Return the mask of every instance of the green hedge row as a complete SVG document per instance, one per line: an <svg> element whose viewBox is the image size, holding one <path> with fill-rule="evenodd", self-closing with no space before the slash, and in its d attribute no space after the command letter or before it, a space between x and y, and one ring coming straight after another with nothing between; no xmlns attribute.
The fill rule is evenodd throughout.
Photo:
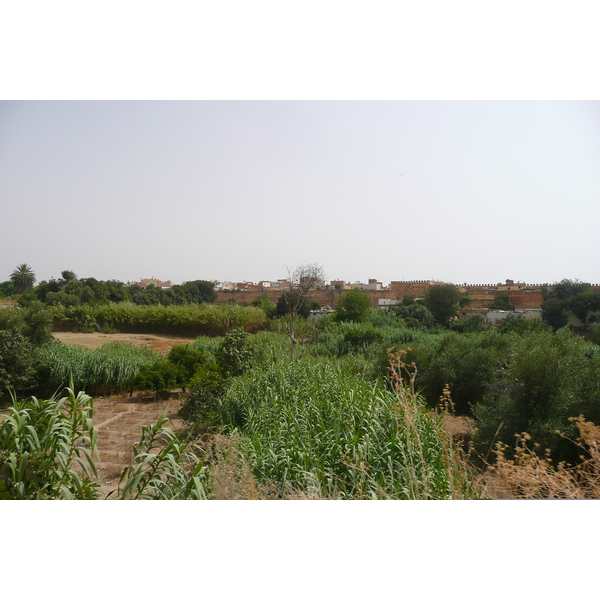
<svg viewBox="0 0 600 600"><path fill-rule="evenodd" d="M108 303L95 306L82 306L66 308L60 305L49 307L54 317L54 329L60 331L94 331L97 325L105 331L127 333L152 333L175 334L190 336L208 335L213 336L223 335L235 328L242 327L248 332L253 332L263 327L266 321L266 314L260 309L252 306L199 304L190 304L179 306L143 306L130 303Z"/></svg>

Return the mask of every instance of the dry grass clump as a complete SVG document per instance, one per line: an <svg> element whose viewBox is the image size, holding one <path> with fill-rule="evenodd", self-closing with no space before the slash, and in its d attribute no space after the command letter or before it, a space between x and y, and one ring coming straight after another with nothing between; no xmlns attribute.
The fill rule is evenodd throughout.
<svg viewBox="0 0 600 600"><path fill-rule="evenodd" d="M257 499L268 494L266 490L261 490L252 472L245 452L242 445L242 438L238 434L228 435L214 434L205 445L209 451L210 476L208 481L211 499L222 500Z"/></svg>
<svg viewBox="0 0 600 600"><path fill-rule="evenodd" d="M600 498L600 427L586 420L583 416L569 419L576 423L579 433L578 439L574 442L581 450L581 462L573 466L563 462L554 465L548 451L543 458L536 453L539 449L539 444L533 443L533 449L527 445L531 438L527 433L517 435L514 459L510 460L505 457L509 446L499 442L495 447L496 464L489 468L492 476L488 486L488 494L495 498L561 499L582 499ZM565 437L561 432L556 433Z"/></svg>

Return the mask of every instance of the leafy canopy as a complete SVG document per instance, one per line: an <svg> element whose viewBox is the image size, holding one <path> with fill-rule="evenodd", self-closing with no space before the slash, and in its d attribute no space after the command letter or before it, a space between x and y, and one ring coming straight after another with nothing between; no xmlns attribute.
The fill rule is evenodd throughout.
<svg viewBox="0 0 600 600"><path fill-rule="evenodd" d="M434 285L428 291L425 297L425 304L437 323L447 327L451 319L453 319L463 302L463 294L458 290L456 286L450 284Z"/></svg>
<svg viewBox="0 0 600 600"><path fill-rule="evenodd" d="M33 287L36 281L35 273L30 266L24 263L15 268L11 274L10 279L17 291L21 292Z"/></svg>
<svg viewBox="0 0 600 600"><path fill-rule="evenodd" d="M372 311L372 303L369 295L360 289L354 289L346 292L342 297L334 312L333 319L339 322L347 321L360 322L368 322Z"/></svg>

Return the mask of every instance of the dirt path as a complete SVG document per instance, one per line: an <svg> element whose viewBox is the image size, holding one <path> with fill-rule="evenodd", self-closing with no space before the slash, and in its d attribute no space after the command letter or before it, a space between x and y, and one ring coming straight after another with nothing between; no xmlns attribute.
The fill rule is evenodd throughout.
<svg viewBox="0 0 600 600"><path fill-rule="evenodd" d="M174 431L179 431L183 426L183 421L176 415L181 403L177 398L166 401L157 401L145 398L142 394L136 393L133 398L129 398L126 394L94 399L94 424L98 430L98 448L100 456L96 463L99 475L101 497L104 498L108 492L117 488L119 478L123 469L129 465L133 457L133 445L140 440L142 427L156 422L163 411L167 409L166 415L172 422L171 426Z"/></svg>
<svg viewBox="0 0 600 600"><path fill-rule="evenodd" d="M98 348L104 344L111 342L128 343L140 346L146 346L162 353L167 353L175 344L184 344L192 342L195 338L176 336L145 334L128 334L116 333L118 334L93 333L53 332L54 337L64 343L69 345L73 345L93 349Z"/></svg>

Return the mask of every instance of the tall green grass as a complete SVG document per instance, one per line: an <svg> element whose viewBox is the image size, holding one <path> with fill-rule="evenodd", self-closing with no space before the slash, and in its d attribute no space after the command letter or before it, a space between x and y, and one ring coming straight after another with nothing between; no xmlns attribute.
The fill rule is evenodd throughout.
<svg viewBox="0 0 600 600"><path fill-rule="evenodd" d="M93 458L97 453L97 431L93 425L93 399L82 392L76 395L71 385L64 397L56 395L44 401L34 397L20 402L13 397L13 404L0 421L0 499L93 499L97 497L97 472Z"/></svg>
<svg viewBox="0 0 600 600"><path fill-rule="evenodd" d="M95 394L126 389L142 367L152 365L159 359L159 355L150 349L122 343L108 343L94 350L58 343L54 343L38 349L43 365L41 372L41 385L44 390L56 390L66 385L71 375L76 389L85 389L89 392Z"/></svg>
<svg viewBox="0 0 600 600"><path fill-rule="evenodd" d="M300 361L279 364L268 370L256 370L234 381L219 406L221 418L231 432L238 430L248 438L248 451L255 475L263 485L273 485L281 497L300 494L316 497L345 498L447 499L456 496L456 486L449 468L450 450L442 435L439 423L427 412L418 399L405 390L393 391L382 381L373 383L360 376L347 372L332 360L307 357Z"/></svg>

